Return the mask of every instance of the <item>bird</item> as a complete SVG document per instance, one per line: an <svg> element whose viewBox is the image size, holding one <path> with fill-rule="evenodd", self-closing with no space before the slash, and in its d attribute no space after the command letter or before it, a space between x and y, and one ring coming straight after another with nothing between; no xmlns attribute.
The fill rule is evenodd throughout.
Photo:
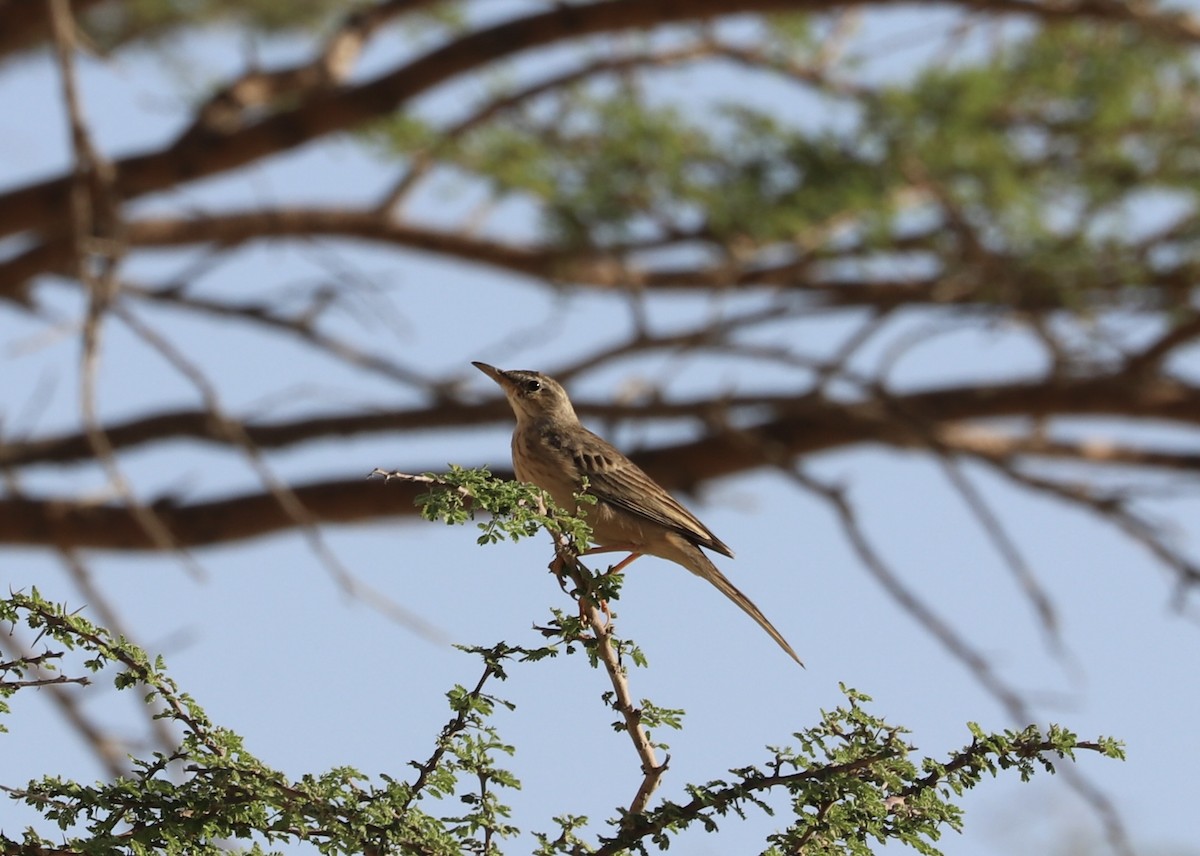
<svg viewBox="0 0 1200 856"><path fill-rule="evenodd" d="M501 387L517 419L512 439L512 461L516 478L545 490L557 506L571 513L577 513L575 494L582 489L596 499L595 505L584 504L583 513L592 531L593 548L587 553L629 551L630 555L610 570L618 573L641 555L652 555L675 563L712 584L746 613L797 663L804 665L792 647L752 601L727 579L700 548L704 547L732 558L732 550L645 472L611 444L582 425L563 386L540 371L502 370L481 361L471 363Z"/></svg>

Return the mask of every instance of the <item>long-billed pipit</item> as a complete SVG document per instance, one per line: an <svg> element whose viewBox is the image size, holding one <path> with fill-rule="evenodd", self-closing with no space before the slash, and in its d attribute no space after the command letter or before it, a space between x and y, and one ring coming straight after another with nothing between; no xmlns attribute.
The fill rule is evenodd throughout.
<svg viewBox="0 0 1200 856"><path fill-rule="evenodd" d="M797 662L803 664L785 639L749 598L736 588L700 549L701 545L732 558L732 551L651 477L608 442L582 426L563 387L553 379L531 370L502 371L481 361L472 364L501 386L518 421L512 439L512 458L516 478L545 490L559 507L572 513L576 511L575 495L587 480L586 492L597 499L596 504L583 506L597 552L629 550L630 556L613 567L617 572L645 553L672 561L711 583L749 615Z"/></svg>

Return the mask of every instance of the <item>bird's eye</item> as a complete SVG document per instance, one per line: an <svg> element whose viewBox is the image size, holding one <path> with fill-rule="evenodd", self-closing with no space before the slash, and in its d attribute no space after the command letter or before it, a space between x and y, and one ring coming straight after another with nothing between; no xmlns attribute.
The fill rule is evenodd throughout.
<svg viewBox="0 0 1200 856"><path fill-rule="evenodd" d="M536 379L530 379L524 385L524 387L527 392L532 393L540 391L542 387L542 383Z"/></svg>

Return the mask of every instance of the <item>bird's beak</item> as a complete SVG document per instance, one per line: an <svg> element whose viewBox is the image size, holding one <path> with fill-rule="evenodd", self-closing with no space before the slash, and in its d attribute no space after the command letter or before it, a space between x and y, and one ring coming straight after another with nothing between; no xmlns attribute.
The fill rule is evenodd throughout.
<svg viewBox="0 0 1200 856"><path fill-rule="evenodd" d="M472 364L478 369L497 383L506 394L515 390L516 386L506 373L488 364L478 361L473 361Z"/></svg>

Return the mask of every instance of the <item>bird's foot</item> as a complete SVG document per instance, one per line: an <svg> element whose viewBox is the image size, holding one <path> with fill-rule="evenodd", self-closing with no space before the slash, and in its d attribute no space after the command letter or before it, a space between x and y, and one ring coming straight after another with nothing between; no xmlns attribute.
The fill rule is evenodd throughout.
<svg viewBox="0 0 1200 856"><path fill-rule="evenodd" d="M593 604L603 617L603 625L606 626L612 623L614 616L606 599L594 599L589 596L581 596L578 601L580 620L586 623L590 623L589 618L589 606Z"/></svg>

